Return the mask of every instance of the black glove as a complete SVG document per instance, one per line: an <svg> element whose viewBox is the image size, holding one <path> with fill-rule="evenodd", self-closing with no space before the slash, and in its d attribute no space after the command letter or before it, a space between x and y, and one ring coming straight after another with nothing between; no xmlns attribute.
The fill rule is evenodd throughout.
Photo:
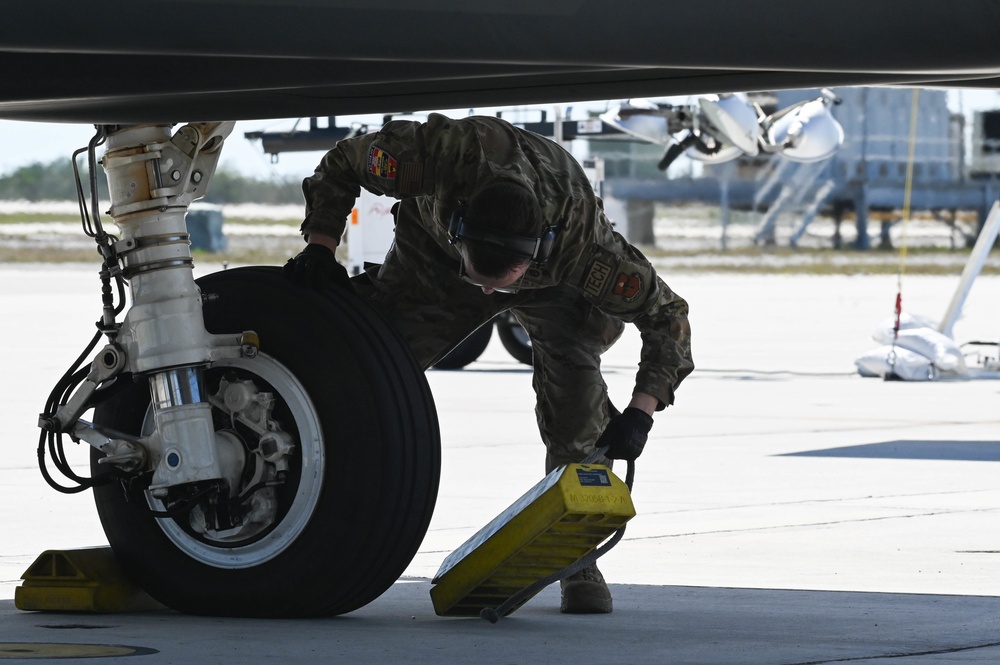
<svg viewBox="0 0 1000 665"><path fill-rule="evenodd" d="M598 449L608 446L605 456L610 459L635 460L642 452L653 424L653 418L641 409L629 407L619 414L612 417L596 444Z"/></svg>
<svg viewBox="0 0 1000 665"><path fill-rule="evenodd" d="M350 283L346 268L337 261L333 251L320 244L308 244L302 252L287 261L282 270L285 277L300 286L317 289L333 286L345 288L350 288Z"/></svg>

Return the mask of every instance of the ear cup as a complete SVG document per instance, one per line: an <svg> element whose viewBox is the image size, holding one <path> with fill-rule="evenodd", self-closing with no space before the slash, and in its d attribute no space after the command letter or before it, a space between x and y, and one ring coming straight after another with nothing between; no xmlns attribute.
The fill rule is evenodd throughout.
<svg viewBox="0 0 1000 665"><path fill-rule="evenodd" d="M553 248L557 233L557 229L553 225L546 228L541 237L541 241L538 247L534 261L540 264L545 263L550 256Z"/></svg>
<svg viewBox="0 0 1000 665"><path fill-rule="evenodd" d="M465 221L466 204L459 202L453 211L449 220L448 229L449 243L454 244L464 238L475 241L487 242L504 247L509 252L519 255L536 263L541 264L548 260L551 254L557 234L556 226L548 226L538 238L521 236L490 228L480 227Z"/></svg>
<svg viewBox="0 0 1000 665"><path fill-rule="evenodd" d="M466 208L465 203L458 203L453 211L449 221L448 232L449 240L451 244L455 244L459 239L460 229L462 225Z"/></svg>

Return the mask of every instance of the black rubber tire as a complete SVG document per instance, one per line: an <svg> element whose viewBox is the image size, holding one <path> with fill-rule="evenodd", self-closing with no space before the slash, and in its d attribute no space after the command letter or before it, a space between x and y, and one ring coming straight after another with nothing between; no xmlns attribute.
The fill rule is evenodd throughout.
<svg viewBox="0 0 1000 665"><path fill-rule="evenodd" d="M499 338L505 348L518 362L532 366L532 352L531 341L526 332L511 312L507 311L496 317L496 325Z"/></svg>
<svg viewBox="0 0 1000 665"><path fill-rule="evenodd" d="M477 329L434 365L434 369L450 370L461 369L478 359L486 349L492 337L493 325L491 320Z"/></svg>
<svg viewBox="0 0 1000 665"><path fill-rule="evenodd" d="M261 340L260 350L285 366L307 393L318 416L325 458L320 495L303 531L273 559L248 568L213 567L184 554L164 533L150 513L142 491L152 475L94 488L98 512L109 541L126 572L155 599L182 612L211 615L267 617L292 617L343 614L364 606L392 586L412 559L426 532L436 499L440 469L440 440L434 404L424 376L401 340L374 311L353 294L341 292L322 294L292 286L275 268L255 267L218 272L198 280L206 299L204 310L207 329L214 334L256 330ZM97 423L138 435L150 402L147 383L140 380L96 408ZM96 464L97 453L91 466L95 475L120 474L119 470Z"/></svg>

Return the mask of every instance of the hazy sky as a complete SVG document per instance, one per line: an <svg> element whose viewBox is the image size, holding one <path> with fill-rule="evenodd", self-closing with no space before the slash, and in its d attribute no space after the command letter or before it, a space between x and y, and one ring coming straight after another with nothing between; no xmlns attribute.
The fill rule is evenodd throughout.
<svg viewBox="0 0 1000 665"><path fill-rule="evenodd" d="M21 166L36 162L46 163L59 159L68 159L74 150L87 144L93 133L93 127L88 125L0 121L0 174L7 174ZM245 174L263 178L271 176L302 178L310 174L321 156L320 152L283 153L277 163L271 163L270 157L264 154L259 142L251 142L243 137L245 132L265 130L277 131L290 129L296 121L286 119L239 122L223 148L222 165ZM974 110L1000 108L1000 95L997 91L957 90L948 95L953 112L961 109L969 117ZM338 125L347 125L354 121L367 122L376 126L380 121L380 116L346 116L338 119ZM685 103L689 98L672 98L672 103ZM450 114L460 117L468 112L464 109ZM300 123L301 128L307 127L307 120ZM495 109L478 110L491 112Z"/></svg>
<svg viewBox="0 0 1000 665"><path fill-rule="evenodd" d="M90 125L52 123L17 122L0 120L0 174L7 174L22 166L37 162L47 163L60 159L69 159L75 150L88 144L94 133L94 128ZM302 177L312 172L321 155L317 152L299 153L283 153L277 164L272 164L270 156L264 154L259 142L251 142L243 137L245 132L265 130L273 131L290 129L294 124L294 120L265 120L239 122L223 148L222 165L245 174L260 177L267 177L271 175ZM302 126L307 127L307 121L303 121Z"/></svg>

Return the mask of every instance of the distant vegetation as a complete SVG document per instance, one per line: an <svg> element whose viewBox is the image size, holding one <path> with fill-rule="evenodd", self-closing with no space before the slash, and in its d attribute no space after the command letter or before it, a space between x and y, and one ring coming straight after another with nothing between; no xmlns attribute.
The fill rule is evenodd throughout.
<svg viewBox="0 0 1000 665"><path fill-rule="evenodd" d="M55 201L76 200L77 193L72 164L69 159L61 159L46 164L34 163L20 168L9 174L0 175L0 200ZM222 204L250 203L269 204L302 204L301 180L293 178L266 180L245 177L238 173L223 169L216 173L205 201ZM98 178L99 196L101 200L109 200L105 176L101 171ZM78 163L84 178L84 189L89 192L89 185L86 179L85 159L81 159Z"/></svg>

